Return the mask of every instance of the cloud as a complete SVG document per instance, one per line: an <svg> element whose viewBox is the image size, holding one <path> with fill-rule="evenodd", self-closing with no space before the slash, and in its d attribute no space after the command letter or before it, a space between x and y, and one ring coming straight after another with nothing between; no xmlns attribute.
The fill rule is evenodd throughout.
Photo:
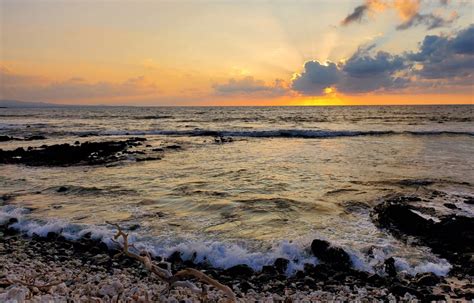
<svg viewBox="0 0 474 303"><path fill-rule="evenodd" d="M247 76L240 79L229 79L226 83L214 84L213 88L217 94L224 95L259 95L272 96L283 95L288 91L284 84L283 80L276 79L272 85L268 85L262 80L258 80L251 76Z"/></svg>
<svg viewBox="0 0 474 303"><path fill-rule="evenodd" d="M474 25L472 25L466 29L461 31L451 42L451 47L453 51L457 54L461 54L474 55Z"/></svg>
<svg viewBox="0 0 474 303"><path fill-rule="evenodd" d="M344 18L340 23L344 26L354 23L360 23L363 19L363 17L369 13L376 14L387 9L392 9L396 11L402 23L395 28L398 30L405 30L417 26L424 25L427 29L431 29L448 26L458 19L458 14L454 11L448 19L444 17L433 13L428 13L424 14L420 13L421 0L366 0L364 4L357 6L354 11ZM448 2L447 0L440 0L441 6L447 6Z"/></svg>
<svg viewBox="0 0 474 303"><path fill-rule="evenodd" d="M346 93L360 93L381 90L386 90L403 87L408 81L393 75L405 68L405 64L400 56L393 56L388 53L379 51L374 56L369 53L373 49L374 45L367 47L361 48L345 62L338 65L334 63L329 63L323 65L316 61L310 61L305 63L304 70L301 74L294 78L291 87L294 90L305 95L320 95L324 94L327 88L334 87L338 91Z"/></svg>
<svg viewBox="0 0 474 303"><path fill-rule="evenodd" d="M342 25L346 26L354 22L361 22L366 13L369 8L369 6L367 5L360 5L355 8L354 11L345 18L343 20L341 23Z"/></svg>
<svg viewBox="0 0 474 303"><path fill-rule="evenodd" d="M342 92L353 93L358 93L382 90L389 90L404 87L410 80L396 76L397 72L404 70L408 65L401 56L394 56L386 52L380 51L373 55L366 53L362 53L358 52L345 62L341 69L344 73L343 82L337 86L338 90Z"/></svg>
<svg viewBox="0 0 474 303"><path fill-rule="evenodd" d="M419 63L420 68L415 71L415 74L422 78L431 79L443 79L452 80L457 77L472 77L474 74L474 25L471 25L467 28L460 31L454 36L450 37L433 35L426 36L420 46L419 51L406 54L407 58Z"/></svg>
<svg viewBox="0 0 474 303"><path fill-rule="evenodd" d="M334 88L339 92L350 94L374 92L378 93L403 89L421 89L425 90L432 89L436 91L452 88L461 89L472 89L472 82L474 78L474 24L449 36L427 35L416 52L411 52L395 55L382 51L375 52L375 45L362 46L347 60L342 62L322 64L316 61L309 61L305 63L303 72L295 77L292 82L291 87L294 91L304 95L323 95L327 88Z"/></svg>
<svg viewBox="0 0 474 303"><path fill-rule="evenodd" d="M340 82L342 76L341 72L338 68L335 63L329 63L324 65L316 61L309 61L305 63L303 72L295 77L292 82L291 88L296 91L303 94L308 95L322 95L326 89Z"/></svg>
<svg viewBox="0 0 474 303"><path fill-rule="evenodd" d="M0 90L1 98L28 100L44 100L48 101L61 100L94 99L94 98L115 97L142 96L149 95L158 92L158 89L154 83L149 81L142 76L128 79L122 82L113 82L103 81L91 83L82 78L76 77L63 81L52 82L45 78L15 73L4 67L0 68Z"/></svg>
<svg viewBox="0 0 474 303"><path fill-rule="evenodd" d="M428 30L429 30L441 27L445 27L451 24L458 19L458 15L455 13L449 18L446 19L440 16L435 15L431 13L429 14L418 14L418 13L406 21L396 27L397 30L405 30L415 26L421 25L425 25Z"/></svg>

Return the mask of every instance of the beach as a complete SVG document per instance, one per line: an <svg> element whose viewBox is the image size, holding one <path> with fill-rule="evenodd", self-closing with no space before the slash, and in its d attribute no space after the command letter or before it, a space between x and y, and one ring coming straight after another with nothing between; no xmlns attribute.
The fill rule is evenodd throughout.
<svg viewBox="0 0 474 303"><path fill-rule="evenodd" d="M46 238L35 237L29 238L2 227L2 241L0 245L2 268L0 283L0 301L5 302L158 302L193 302L202 301L203 297L185 288L178 287L168 290L168 286L148 272L140 263L125 257L114 258L115 250L110 250L99 242L85 239L75 242L70 242L52 235ZM467 302L472 300L473 281L471 276L440 278L432 274L419 275L415 277L406 276L386 277L336 268L321 266L304 271L289 279L279 271L278 263L259 272L233 270L223 271L204 264L194 264L177 260L170 260L174 270L190 266L196 268L231 287L236 296L238 302L313 302L346 301L371 302L380 300L393 302L446 301ZM207 302L225 302L228 298L220 291L210 288L206 296Z"/></svg>
<svg viewBox="0 0 474 303"><path fill-rule="evenodd" d="M230 296L208 281L213 280L230 289L237 302L416 301L472 301L473 279L474 180L472 106L282 108L105 108L4 109L0 114L0 226L0 301L63 302L167 302L196 301L225 302ZM123 239L114 239L118 226L129 235L131 257L127 255L116 256L123 248ZM198 271L172 287L174 275L189 268ZM153 271L154 266L166 266L165 279ZM207 277L199 280L200 272Z"/></svg>

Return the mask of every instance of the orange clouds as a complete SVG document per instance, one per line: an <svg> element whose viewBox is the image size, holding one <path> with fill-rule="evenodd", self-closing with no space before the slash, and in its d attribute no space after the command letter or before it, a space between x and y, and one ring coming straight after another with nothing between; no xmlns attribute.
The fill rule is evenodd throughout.
<svg viewBox="0 0 474 303"><path fill-rule="evenodd" d="M393 4L393 6L397 11L401 19L404 21L408 20L414 17L419 12L420 8L420 0L395 0Z"/></svg>
<svg viewBox="0 0 474 303"><path fill-rule="evenodd" d="M142 76L130 78L124 81L120 82L101 81L97 82L89 82L82 78L78 77L72 77L67 80L57 81L53 81L44 77L17 73L5 67L0 67L0 98L7 99L34 100L60 101L77 100L105 99L110 98L119 98L133 96L146 96L158 93L159 91L155 83Z"/></svg>
<svg viewBox="0 0 474 303"><path fill-rule="evenodd" d="M428 29L432 29L449 25L450 24L457 20L458 16L457 12L451 12L450 16L446 18L434 12L422 14L421 11L421 0L366 0L364 4L356 7L352 13L342 20L341 25L346 26L355 22L361 22L364 16L367 14L375 15L388 9L391 9L395 10L402 23L397 26L397 30L404 30L417 25L425 25ZM446 0L439 3L444 6L448 5Z"/></svg>

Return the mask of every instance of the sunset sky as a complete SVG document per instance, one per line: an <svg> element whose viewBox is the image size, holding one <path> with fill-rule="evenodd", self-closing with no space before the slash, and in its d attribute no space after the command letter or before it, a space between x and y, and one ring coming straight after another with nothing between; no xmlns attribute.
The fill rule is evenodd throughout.
<svg viewBox="0 0 474 303"><path fill-rule="evenodd" d="M340 0L210 1L202 0L172 1L112 0L108 1L76 0L49 1L37 0L0 0L0 99L77 104L140 105L311 105L449 103L474 103L474 2L469 0Z"/></svg>

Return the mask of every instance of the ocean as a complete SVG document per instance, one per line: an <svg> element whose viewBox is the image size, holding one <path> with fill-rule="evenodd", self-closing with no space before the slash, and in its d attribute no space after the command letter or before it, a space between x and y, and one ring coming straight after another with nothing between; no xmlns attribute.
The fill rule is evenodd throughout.
<svg viewBox="0 0 474 303"><path fill-rule="evenodd" d="M113 229L104 222L111 221L128 228L137 247L144 247L158 256L167 256L178 250L186 258L224 268L239 264L246 264L257 270L281 257L291 260L286 274L290 275L308 263L317 264L308 247L314 238L324 239L348 251L355 268L371 272L382 271L384 259L394 257L397 270L410 273L433 272L442 275L450 271L451 263L432 253L428 247L400 240L387 231L376 226L371 218L372 208L393 194L415 195L427 198L425 206L447 214L454 213L469 217L474 215L473 205L462 202L463 197L474 195L474 105L458 106L371 106L349 107L96 107L8 108L0 109L0 135L16 137L43 136L47 139L30 141L14 140L0 142L0 149L7 150L65 143L71 144L142 137L147 139L140 152L124 154L120 161L105 165L36 166L0 163L0 223L14 217L19 219L14 227L28 234L44 236L53 231L73 239L89 234L109 244ZM433 191L444 192L442 196L428 199ZM160 156L137 161L144 154ZM446 202L456 204L456 209L443 207Z"/></svg>

